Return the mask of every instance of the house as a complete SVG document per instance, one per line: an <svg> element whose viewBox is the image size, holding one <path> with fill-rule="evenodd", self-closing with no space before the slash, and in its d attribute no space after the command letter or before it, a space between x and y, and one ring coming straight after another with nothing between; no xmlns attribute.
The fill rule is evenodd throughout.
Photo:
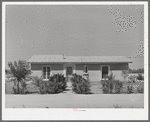
<svg viewBox="0 0 150 122"><path fill-rule="evenodd" d="M72 73L76 73L80 75L87 73L89 74L89 79L92 81L99 81L102 79L112 71L115 76L116 76L115 79L122 80L124 80L122 76L121 75L122 70L126 70L128 66L129 63L132 63L132 61L127 58L123 56L74 56L56 55L34 55L27 61L30 63L31 67L32 75L37 76L43 76L43 79L47 79L54 74L55 74L59 73L64 74L65 78L67 75L68 77L72 76Z"/></svg>

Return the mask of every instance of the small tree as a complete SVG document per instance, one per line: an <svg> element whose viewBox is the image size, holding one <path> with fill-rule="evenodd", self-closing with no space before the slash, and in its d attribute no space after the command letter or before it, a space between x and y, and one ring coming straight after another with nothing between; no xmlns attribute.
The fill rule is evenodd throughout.
<svg viewBox="0 0 150 122"><path fill-rule="evenodd" d="M122 70L122 77L124 78L124 82L127 77L128 75L128 70Z"/></svg>
<svg viewBox="0 0 150 122"><path fill-rule="evenodd" d="M18 82L17 83L17 89L18 93L20 93L19 90L19 84L21 81L25 81L25 79L30 73L31 75L31 69L30 71L29 65L26 61L22 60L21 62L19 59L18 64L15 60L14 63L14 65L12 62L8 62L8 67L10 68L10 72L13 76L14 77L16 78Z"/></svg>

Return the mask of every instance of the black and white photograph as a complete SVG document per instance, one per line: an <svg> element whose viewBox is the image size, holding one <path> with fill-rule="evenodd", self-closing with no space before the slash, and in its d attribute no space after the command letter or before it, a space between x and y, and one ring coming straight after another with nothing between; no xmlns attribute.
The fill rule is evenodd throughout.
<svg viewBox="0 0 150 122"><path fill-rule="evenodd" d="M2 71L3 80L2 85L2 105L3 109L2 111L4 120L22 120L26 119L37 120L50 120L63 119L96 120L100 119L111 120L120 119L125 120L129 119L144 120L148 119L148 2L144 2L140 1L136 2L72 2L46 2L2 2L2 54L3 58Z"/></svg>

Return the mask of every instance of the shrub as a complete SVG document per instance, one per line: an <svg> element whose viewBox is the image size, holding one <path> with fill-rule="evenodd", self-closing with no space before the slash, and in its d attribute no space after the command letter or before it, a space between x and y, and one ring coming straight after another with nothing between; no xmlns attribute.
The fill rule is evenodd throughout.
<svg viewBox="0 0 150 122"><path fill-rule="evenodd" d="M46 83L47 81L43 82L40 84L39 90L41 94L46 94L47 92L47 87Z"/></svg>
<svg viewBox="0 0 150 122"><path fill-rule="evenodd" d="M56 74L52 76L49 78L49 81L43 81L40 85L39 89L41 94L47 94L45 93L52 94L61 92L65 90L67 86L66 85L66 81L64 75L58 74Z"/></svg>
<svg viewBox="0 0 150 122"><path fill-rule="evenodd" d="M138 88L137 91L137 93L144 93L144 88Z"/></svg>
<svg viewBox="0 0 150 122"><path fill-rule="evenodd" d="M72 89L75 93L80 94L89 94L91 90L90 89L90 84L89 79L85 79L81 76L76 74L73 74L73 77L71 79L72 85Z"/></svg>
<svg viewBox="0 0 150 122"><path fill-rule="evenodd" d="M136 76L129 76L128 78L128 82L131 83L135 83L136 81Z"/></svg>
<svg viewBox="0 0 150 122"><path fill-rule="evenodd" d="M63 76L65 75L60 74L56 74L52 76L51 76L49 80L56 84L58 84L58 89L64 91L65 90L67 86L65 77Z"/></svg>
<svg viewBox="0 0 150 122"><path fill-rule="evenodd" d="M108 94L109 92L109 94L114 93L114 94L121 93L122 87L123 87L122 82L121 82L118 80L101 80L102 87L103 93L104 93Z"/></svg>
<svg viewBox="0 0 150 122"><path fill-rule="evenodd" d="M140 80L144 80L144 77L140 74L138 74L137 79Z"/></svg>
<svg viewBox="0 0 150 122"><path fill-rule="evenodd" d="M142 75L139 74L139 75L136 80L136 76L130 76L129 79L129 85L127 86L127 90L128 94L133 93L143 93L144 91L144 82L138 81L141 80L142 80Z"/></svg>
<svg viewBox="0 0 150 122"><path fill-rule="evenodd" d="M34 84L38 87L39 87L42 81L43 77L42 76L40 77L34 76L30 76L29 79L34 81Z"/></svg>
<svg viewBox="0 0 150 122"><path fill-rule="evenodd" d="M129 85L128 84L127 89L128 94L133 93L134 93L133 88L133 87Z"/></svg>
<svg viewBox="0 0 150 122"><path fill-rule="evenodd" d="M127 90L128 94L132 93L136 93L134 94L139 93L144 93L144 82L139 83L137 82L130 84L127 86Z"/></svg>

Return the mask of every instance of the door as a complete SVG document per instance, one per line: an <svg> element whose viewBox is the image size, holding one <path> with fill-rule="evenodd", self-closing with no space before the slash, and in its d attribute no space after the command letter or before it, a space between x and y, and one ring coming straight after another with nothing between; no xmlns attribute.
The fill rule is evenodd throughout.
<svg viewBox="0 0 150 122"><path fill-rule="evenodd" d="M72 76L72 67L67 67L67 78L68 82L69 82Z"/></svg>
<svg viewBox="0 0 150 122"><path fill-rule="evenodd" d="M72 76L72 67L67 67L67 76Z"/></svg>
<svg viewBox="0 0 150 122"><path fill-rule="evenodd" d="M108 66L102 66L102 79L107 78L109 69Z"/></svg>

